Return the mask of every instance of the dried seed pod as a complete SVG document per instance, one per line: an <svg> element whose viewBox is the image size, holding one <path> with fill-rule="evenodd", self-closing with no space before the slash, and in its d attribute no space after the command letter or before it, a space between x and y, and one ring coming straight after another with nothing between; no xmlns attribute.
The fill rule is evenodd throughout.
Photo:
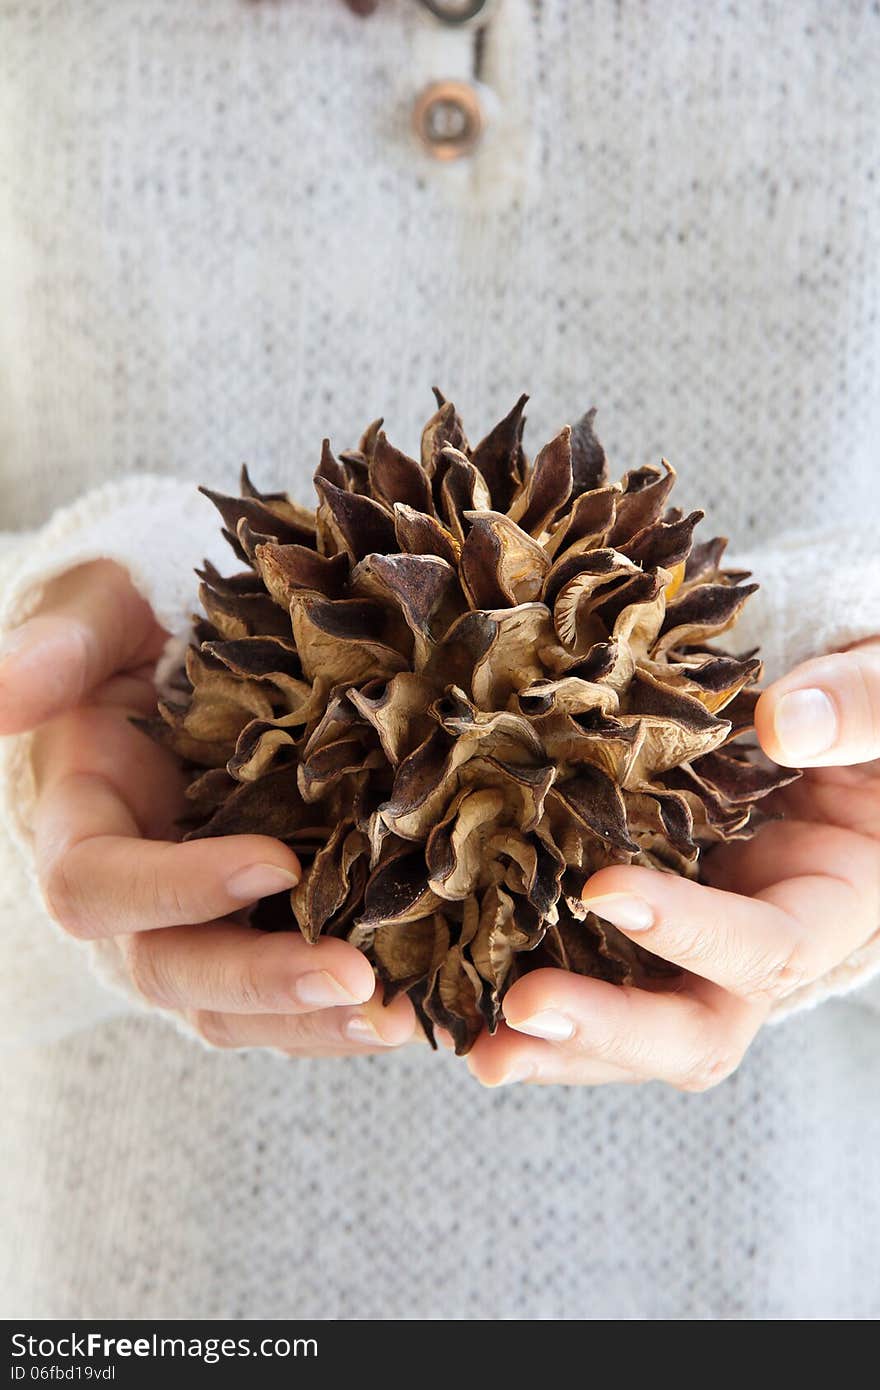
<svg viewBox="0 0 880 1390"><path fill-rule="evenodd" d="M616 982L642 982L671 968L582 907L581 891L588 876L604 864L635 863L695 877L701 851L720 841L748 836L762 816L755 804L798 774L768 765L753 748L732 742L750 729L760 660L729 655L706 644L731 628L755 586L722 566L724 540L692 543L700 516L666 508L675 475L669 464L639 468L612 485L591 411L544 446L530 466L521 445L525 398L472 449L453 405L437 393L438 408L425 427L418 461L391 446L377 420L339 463L325 441L315 481L320 503L314 516L282 494L259 493L244 471L240 499L205 491L220 511L226 536L247 570L224 580L208 563L201 572L203 609L178 690L150 726L191 768L187 838L262 830L291 844L304 865L303 881L289 897L258 904L251 918L256 926L346 937L369 956L388 996L407 991L430 1037L435 1023L449 1029L461 1054L499 1021L505 990L523 973L545 964Z"/></svg>

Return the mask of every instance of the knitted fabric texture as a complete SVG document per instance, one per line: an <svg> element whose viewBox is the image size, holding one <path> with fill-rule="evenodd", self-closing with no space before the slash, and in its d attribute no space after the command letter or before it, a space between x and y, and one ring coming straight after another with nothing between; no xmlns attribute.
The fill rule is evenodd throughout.
<svg viewBox="0 0 880 1390"><path fill-rule="evenodd" d="M473 31L443 29L409 0L386 0L367 22L324 0L272 4L23 0L0 15L0 493L2 622L25 617L50 574L98 554L126 562L163 621L182 631L192 599L191 565L216 553L216 525L194 482L230 491L244 458L265 487L284 486L305 501L324 432L343 447L379 405L397 442L412 451L434 379L470 419L497 419L527 384L531 435L543 439L591 403L608 453L622 468L667 455L678 469L680 506L711 505L706 527L727 535L763 584L738 633L743 647L760 641L772 676L814 652L880 628L876 477L880 414L876 72L880 63L880 17L869 3L713 6L497 0L476 70ZM4 1077L5 1233L0 1303L6 1316L315 1316L868 1317L879 1311L871 1272L880 1216L867 1156L877 1151L875 985L766 1032L730 1083L696 1101L656 1089L486 1094L442 1060L426 1084L423 1052L336 1065L208 1054L153 1018L107 1019L127 1004L93 981L81 948L52 929L29 880L26 745L6 748L5 841L0 840L3 1041L24 1046ZM478 154L450 169L433 161L413 142L408 113L426 81L478 77L489 129ZM518 1152L517 1179L493 1179L493 1200L474 1216L457 1208L462 1173L477 1190L500 1143ZM450 1183L423 1187L424 1143L440 1131ZM848 987L874 964L866 955L810 995ZM571 1203L585 1182L607 1194L600 1208Z"/></svg>

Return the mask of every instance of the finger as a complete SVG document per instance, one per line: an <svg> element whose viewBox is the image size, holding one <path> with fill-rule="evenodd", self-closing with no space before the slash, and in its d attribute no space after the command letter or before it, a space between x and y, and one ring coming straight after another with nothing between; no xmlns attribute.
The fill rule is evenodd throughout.
<svg viewBox="0 0 880 1390"><path fill-rule="evenodd" d="M145 717L156 713L157 693L153 678L154 664L149 664L134 671L121 673L111 677L91 692L89 703L93 706L107 706L118 712Z"/></svg>
<svg viewBox="0 0 880 1390"><path fill-rule="evenodd" d="M775 761L785 766L845 766L880 759L880 641L809 661L766 689L758 700L754 723L763 750Z"/></svg>
<svg viewBox="0 0 880 1390"><path fill-rule="evenodd" d="M197 1011L189 1017L202 1037L213 1046L224 1048L270 1048L291 1055L338 1055L346 1052L361 1053L398 1047L414 1040L416 1019L412 1006L406 995L400 995L387 1008L383 1006L381 991L378 987L369 1002L357 1008L333 1008L299 1015L253 1014Z"/></svg>
<svg viewBox="0 0 880 1390"><path fill-rule="evenodd" d="M794 819L768 822L750 840L718 845L704 860L705 878L713 887L749 897L760 895L782 880L813 875L829 865L835 881L851 885L857 896L864 897L866 909L870 911L870 895L880 867L877 849L863 834L846 827Z"/></svg>
<svg viewBox="0 0 880 1390"><path fill-rule="evenodd" d="M39 800L46 789L60 783L73 773L102 777L129 809L142 835L153 839L173 838L174 821L185 804L183 792L186 780L177 761L120 713L119 708L97 707L91 703L45 723L34 732L31 742L31 764ZM70 807L75 819L70 823L71 842L90 832L88 824L78 829L79 806L75 803Z"/></svg>
<svg viewBox="0 0 880 1390"><path fill-rule="evenodd" d="M537 1039L530 1054L521 1051L518 1061L535 1065L529 1080L569 1084L584 1077L588 1083L595 1064L612 1067L641 1080L663 1080L685 1090L705 1090L727 1077L738 1065L748 1045L766 1015L766 1010L743 1002L701 981L678 993L652 993L552 969L540 969L513 984L503 1003L508 1027ZM489 1048L480 1040L468 1059L479 1080L484 1067L491 1078Z"/></svg>
<svg viewBox="0 0 880 1390"><path fill-rule="evenodd" d="M600 1085L613 1084L632 1084L643 1079L631 1071L596 1058L580 1056L569 1056L549 1042L541 1042L502 1025L494 1035L482 1033L467 1058L468 1069L485 1087L494 1088L515 1083Z"/></svg>
<svg viewBox="0 0 880 1390"><path fill-rule="evenodd" d="M876 924L871 877L877 881L876 848L852 833L825 828L822 849L825 862L849 866L858 887L839 876L827 877L816 871L822 860L805 861L803 874L792 865L787 882L802 885L796 892L780 892L778 859L776 880L754 897L746 897L669 874L635 866L604 868L589 880L584 892L585 906L655 954L746 999L774 1002L822 975L866 942Z"/></svg>
<svg viewBox="0 0 880 1390"><path fill-rule="evenodd" d="M31 728L79 702L85 694L116 672L157 659L164 639L147 602L137 593L124 569L109 561L98 561L75 568L48 586L39 613L11 632L0 647L0 734L14 734Z"/></svg>
<svg viewBox="0 0 880 1390"><path fill-rule="evenodd" d="M35 847L38 878L50 912L69 933L83 940L223 918L263 897L291 889L300 879L298 857L281 842L265 836L247 835L210 838L183 843L141 840L132 813L105 779L91 774L72 774L42 792L35 814Z"/></svg>
<svg viewBox="0 0 880 1390"><path fill-rule="evenodd" d="M252 1014L287 1013L293 1015L367 1003L375 992L373 969L362 953L342 940L325 938L310 946L298 932L266 933L226 921L205 925L190 925L137 933L119 940L130 977L141 996L151 1005L172 1009Z"/></svg>

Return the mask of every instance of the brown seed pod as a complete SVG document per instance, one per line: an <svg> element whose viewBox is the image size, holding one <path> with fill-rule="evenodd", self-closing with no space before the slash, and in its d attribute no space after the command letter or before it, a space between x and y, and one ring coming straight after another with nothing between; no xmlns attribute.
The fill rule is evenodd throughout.
<svg viewBox="0 0 880 1390"><path fill-rule="evenodd" d="M473 449L453 405L438 394L438 408L425 427L419 461L392 447L377 421L354 450L335 458L326 441L315 480L319 501L315 515L278 493L260 494L243 470L240 499L209 493L244 571L224 580L209 564L201 572L203 605L177 703L163 703L151 728L192 770L187 838L259 831L285 840L301 857L305 876L292 893L257 904L254 926L347 938L369 956L388 996L407 990L430 1038L435 1023L448 1029L463 1054L483 1028L496 1029L506 988L525 971L547 964L615 982L642 982L671 968L582 907L581 890L590 873L607 864L635 863L695 877L702 849L751 834L760 816L756 802L797 775L768 765L740 737L749 730L761 663L753 654L739 658L708 644L732 627L755 585L722 568L724 541L692 543L700 512L685 516L666 505L676 475L668 463L636 469L612 485L590 412L527 461L521 442L525 398Z"/></svg>

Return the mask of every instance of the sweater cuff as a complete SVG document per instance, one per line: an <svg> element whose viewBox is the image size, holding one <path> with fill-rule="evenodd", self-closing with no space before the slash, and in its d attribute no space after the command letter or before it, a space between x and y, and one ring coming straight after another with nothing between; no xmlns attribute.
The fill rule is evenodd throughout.
<svg viewBox="0 0 880 1390"><path fill-rule="evenodd" d="M214 507L190 483L151 475L139 475L94 490L55 514L40 531L4 538L0 550L0 636L35 613L48 582L79 564L109 558L124 567L171 637L168 648L178 652L197 604L198 583L192 568L206 557L221 568L229 566L230 552L220 532ZM0 741L0 918L6 961L0 1041L12 1044L54 1038L101 1019L146 1006L129 984L113 939L80 944L67 936L47 914L37 881L33 851L33 811L35 800L29 734ZM82 970L84 952L92 971Z"/></svg>
<svg viewBox="0 0 880 1390"><path fill-rule="evenodd" d="M734 632L738 649L760 646L768 683L809 658L840 650L880 633L880 559L875 536L858 531L801 533L781 538L770 549L737 555L733 564L752 571L762 587L750 601ZM880 922L877 931L865 945L821 979L795 992L776 1005L770 1021L778 1021L800 1010L864 986L880 975ZM880 994L875 987L859 996L859 1002L880 1009Z"/></svg>

